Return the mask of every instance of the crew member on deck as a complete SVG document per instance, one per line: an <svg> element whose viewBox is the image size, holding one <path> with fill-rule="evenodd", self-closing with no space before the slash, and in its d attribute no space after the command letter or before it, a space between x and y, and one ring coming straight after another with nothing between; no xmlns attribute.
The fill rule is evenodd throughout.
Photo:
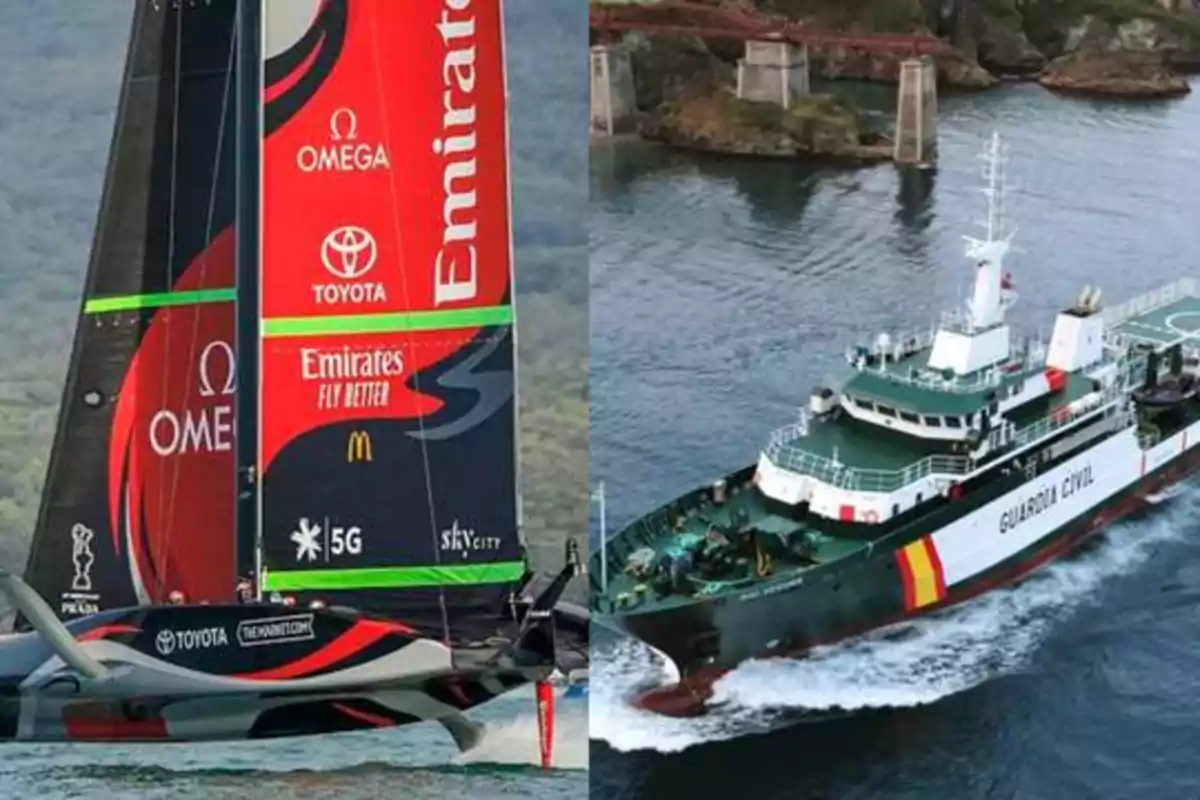
<svg viewBox="0 0 1200 800"><path fill-rule="evenodd" d="M236 586L236 596L238 601L242 604L251 604L254 600L253 584L247 579L240 579Z"/></svg>
<svg viewBox="0 0 1200 800"><path fill-rule="evenodd" d="M173 605L183 605L185 602L184 594L178 590L172 590L168 596L168 604Z"/></svg>

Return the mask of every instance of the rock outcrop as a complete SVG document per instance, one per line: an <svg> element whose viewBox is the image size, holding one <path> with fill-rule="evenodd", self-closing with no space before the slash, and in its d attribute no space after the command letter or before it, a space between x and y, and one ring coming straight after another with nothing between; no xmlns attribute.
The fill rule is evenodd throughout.
<svg viewBox="0 0 1200 800"><path fill-rule="evenodd" d="M1138 18L1115 25L1094 15L1085 15L1066 28L1063 46L1064 54L1049 63L1039 78L1040 83L1052 89L1100 95L1137 98L1169 97L1189 93L1188 80L1177 69L1200 57L1200 50L1190 39L1160 21Z"/></svg>
<svg viewBox="0 0 1200 800"><path fill-rule="evenodd" d="M977 57L980 66L997 75L1020 77L1034 77L1047 64L1047 58L1029 39L1023 28L1023 20L1019 15L985 12L978 41Z"/></svg>
<svg viewBox="0 0 1200 800"><path fill-rule="evenodd" d="M1154 98L1178 96L1190 92L1188 79L1167 66L1160 57L1125 52L1101 53L1080 52L1059 57L1050 63L1039 78L1039 82L1047 88L1084 94L1133 98Z"/></svg>
<svg viewBox="0 0 1200 800"><path fill-rule="evenodd" d="M891 147L878 142L872 142L854 112L830 95L810 95L795 98L793 107L786 109L774 104L739 100L728 90L720 89L705 93L684 95L667 104L642 122L640 130L644 137L690 149L728 154L795 158L800 157L857 160L885 160L891 158Z"/></svg>

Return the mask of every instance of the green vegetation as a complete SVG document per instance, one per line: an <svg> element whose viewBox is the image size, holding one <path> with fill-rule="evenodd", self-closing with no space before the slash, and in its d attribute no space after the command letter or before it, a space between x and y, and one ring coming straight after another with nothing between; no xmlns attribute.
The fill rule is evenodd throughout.
<svg viewBox="0 0 1200 800"><path fill-rule="evenodd" d="M753 102L729 98L734 105L734 115L738 122L765 132L775 131L784 133L814 149L820 142L844 141L848 146L857 145L862 129L859 118L855 111L831 94L812 94L793 98L793 105L787 110L774 103Z"/></svg>
<svg viewBox="0 0 1200 800"><path fill-rule="evenodd" d="M814 20L818 27L836 30L852 30L890 32L904 32L922 29L926 21L925 3L920 0L761 0L757 4L767 12L779 13L795 19L805 18Z"/></svg>
<svg viewBox="0 0 1200 800"><path fill-rule="evenodd" d="M1200 14L1169 11L1157 0L984 0L984 9L996 16L1020 16L1032 41L1036 43L1056 39L1067 25L1085 15L1092 15L1112 25L1119 25L1138 19L1154 20L1177 34L1200 42Z"/></svg>
<svg viewBox="0 0 1200 800"><path fill-rule="evenodd" d="M0 12L0 50L5 56L0 84L0 239L4 246L0 272L0 566L22 568L36 514L69 355L104 170L133 3L43 0L37 3L7 3ZM581 57L587 30L576 5L538 0L508 0L507 7L512 111L514 206L516 222L522 462L527 530L536 567L549 571L561 565L561 540L570 535L586 546L587 495L586 410L587 296L586 241L583 227L586 184L586 60Z"/></svg>
<svg viewBox="0 0 1200 800"><path fill-rule="evenodd" d="M727 90L718 89L709 93L683 96L664 105L660 113L642 129L647 135L680 146L715 152L790 157L805 155L839 157L862 157L864 148L860 147L863 129L856 113L830 95L794 96L791 108L785 109L775 103L740 100Z"/></svg>

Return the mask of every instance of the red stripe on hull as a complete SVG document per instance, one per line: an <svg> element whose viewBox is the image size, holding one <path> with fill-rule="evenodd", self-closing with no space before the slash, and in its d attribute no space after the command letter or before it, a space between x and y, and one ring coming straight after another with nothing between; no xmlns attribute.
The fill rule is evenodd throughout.
<svg viewBox="0 0 1200 800"><path fill-rule="evenodd" d="M894 553L900 573L903 591L903 601L906 609L913 610L916 606L914 578L908 560L906 552L903 548L898 548Z"/></svg>
<svg viewBox="0 0 1200 800"><path fill-rule="evenodd" d="M75 741L147 741L164 740L169 738L165 720L158 716L140 720L131 719L114 704L97 704L71 707L64 710L64 724L68 738Z"/></svg>
<svg viewBox="0 0 1200 800"><path fill-rule="evenodd" d="M333 703L332 706L342 714L356 720L375 727L390 727L396 725L395 721L383 716L359 710L342 703Z"/></svg>
<svg viewBox="0 0 1200 800"><path fill-rule="evenodd" d="M400 624L360 619L351 629L320 649L288 664L275 668L237 675L236 677L251 680L283 680L299 678L319 671L351 657L387 636L395 634L411 634L412 630Z"/></svg>
<svg viewBox="0 0 1200 800"><path fill-rule="evenodd" d="M945 597L947 592L943 567L935 545L931 536L925 536L922 540L923 545L930 563L935 579L935 586L936 592L939 598Z"/></svg>
<svg viewBox="0 0 1200 800"><path fill-rule="evenodd" d="M108 638L110 635L131 634L136 634L140 632L140 628L130 625L118 625L112 625L102 626L85 632L76 637L77 641L81 643Z"/></svg>

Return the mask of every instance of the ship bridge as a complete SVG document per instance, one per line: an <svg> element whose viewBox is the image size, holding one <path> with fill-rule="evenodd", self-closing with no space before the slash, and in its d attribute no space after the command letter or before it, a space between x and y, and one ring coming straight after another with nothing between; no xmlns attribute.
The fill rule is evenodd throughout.
<svg viewBox="0 0 1200 800"><path fill-rule="evenodd" d="M1012 242L1002 220L1003 158L999 137L994 135L983 153L988 205L984 239L965 237L974 275L973 288L962 309L943 315L940 326L927 333L878 336L874 343L852 347L846 354L852 373L837 387L818 388L796 422L774 432L761 454L755 478L761 493L776 501L840 523L874 525L898 516L940 496L957 497L974 477L1001 464L1019 466L1025 451L1052 449L1051 439L1069 436L1067 429L1089 427L1088 437L1129 424L1131 387L1161 364L1149 351L1169 349L1200 334L1200 300L1191 281L1183 281L1110 310L1100 310L1100 291L1086 286L1074 303L1058 315L1050 342L1014 341L1005 317L1017 298L1013 280L1002 264Z"/></svg>

